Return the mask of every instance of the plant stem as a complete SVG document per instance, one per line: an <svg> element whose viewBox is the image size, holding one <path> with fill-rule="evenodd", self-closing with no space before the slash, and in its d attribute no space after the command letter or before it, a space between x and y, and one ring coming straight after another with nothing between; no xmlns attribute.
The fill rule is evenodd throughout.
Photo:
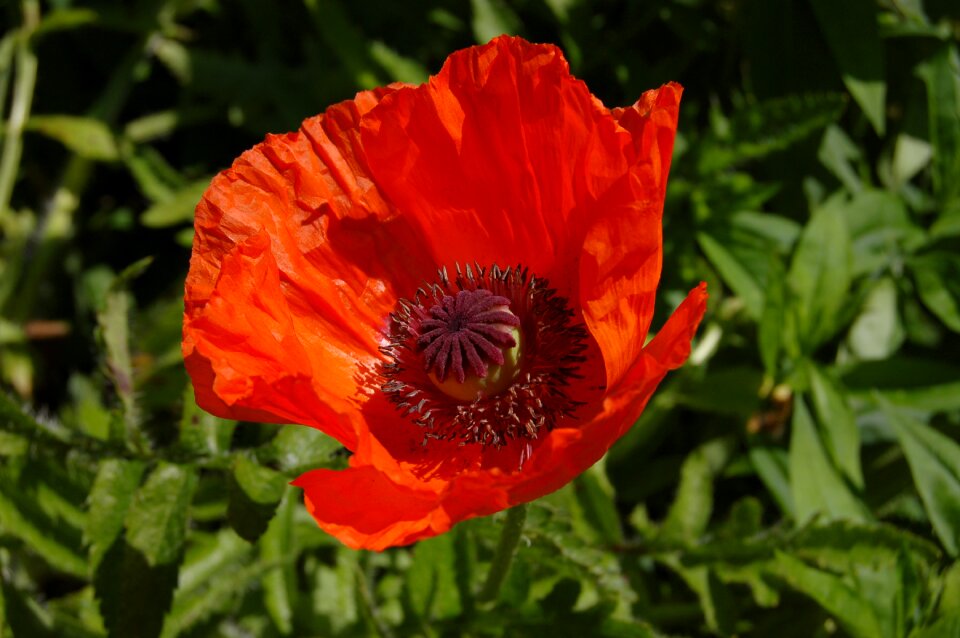
<svg viewBox="0 0 960 638"><path fill-rule="evenodd" d="M2 154L0 158L0 220L7 218L9 205L22 151L22 132L30 113L37 73L37 59L31 48L31 37L39 22L39 7L36 0L25 0L22 4L24 21L18 36L19 41L16 56L16 77L9 118L7 124Z"/></svg>
<svg viewBox="0 0 960 638"><path fill-rule="evenodd" d="M506 520L485 582L477 598L478 603L491 603L496 601L499 595L501 587L508 573L520 540L527 513L527 504L520 504L507 511Z"/></svg>

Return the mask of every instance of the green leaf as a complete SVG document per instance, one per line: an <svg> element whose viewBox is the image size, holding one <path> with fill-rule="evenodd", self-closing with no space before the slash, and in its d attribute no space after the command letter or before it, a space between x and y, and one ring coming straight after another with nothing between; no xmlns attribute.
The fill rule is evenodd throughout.
<svg viewBox="0 0 960 638"><path fill-rule="evenodd" d="M749 449L749 458L752 466L784 514L797 519L789 475L789 459L783 450L770 447L754 446Z"/></svg>
<svg viewBox="0 0 960 638"><path fill-rule="evenodd" d="M177 564L173 562L151 566L142 552L118 537L102 559L94 576L94 584L96 595L100 602L100 612L109 635L133 638L156 638L160 635L164 616L170 605L177 582ZM130 604L138 600L142 604Z"/></svg>
<svg viewBox="0 0 960 638"><path fill-rule="evenodd" d="M234 458L232 474L228 490L228 520L235 531L243 538L249 541L255 541L264 533L288 483L286 477L276 471L259 465L245 456L239 455Z"/></svg>
<svg viewBox="0 0 960 638"><path fill-rule="evenodd" d="M910 468L914 481L934 529L949 554L955 557L960 555L960 445L953 439L924 424L904 415L878 394L877 396L899 439Z"/></svg>
<svg viewBox="0 0 960 638"><path fill-rule="evenodd" d="M90 559L91 565L95 570L103 557L123 530L124 519L138 487L145 468L142 462L117 459L105 459L99 466L96 477L88 498L88 516L85 537L90 546Z"/></svg>
<svg viewBox="0 0 960 638"><path fill-rule="evenodd" d="M456 617L462 613L462 607L457 586L456 559L453 534L447 534L419 542L414 549L412 558L413 562L406 578L407 591L414 610L423 621L429 624L436 619L443 619Z"/></svg>
<svg viewBox="0 0 960 638"><path fill-rule="evenodd" d="M955 638L960 635L960 613L955 613L940 618L930 625L910 634L909 638Z"/></svg>
<svg viewBox="0 0 960 638"><path fill-rule="evenodd" d="M788 277L789 286L793 296L791 305L801 343L808 353L836 333L838 317L848 300L847 295L851 282L851 247L846 227L839 215L827 210L817 210L813 215L801 236L794 255Z"/></svg>
<svg viewBox="0 0 960 638"><path fill-rule="evenodd" d="M345 459L338 453L344 449L337 440L314 428L303 426L288 426L280 429L277 435L258 457L264 460L268 460L276 464L280 470L290 476L299 475L311 469L322 468L336 469L344 466Z"/></svg>
<svg viewBox="0 0 960 638"><path fill-rule="evenodd" d="M511 8L502 0L471 0L473 17L471 22L474 36L477 43L483 44L496 37L503 34L517 35L522 24Z"/></svg>
<svg viewBox="0 0 960 638"><path fill-rule="evenodd" d="M228 612L232 604L247 592L267 569L267 565L259 564L250 565L251 546L226 527L214 535L193 534L181 570L171 609L164 622L163 636L173 637L183 635L196 625L219 613Z"/></svg>
<svg viewBox="0 0 960 638"><path fill-rule="evenodd" d="M362 88L371 89L382 83L380 74L371 57L364 35L351 20L349 15L338 0L306 0L305 4L312 18L317 31L350 74L355 83Z"/></svg>
<svg viewBox="0 0 960 638"><path fill-rule="evenodd" d="M918 73L926 84L929 115L929 135L934 148L933 155L933 178L934 190L942 203L947 204L960 198L960 59L956 45L943 43L934 54L918 67Z"/></svg>
<svg viewBox="0 0 960 638"><path fill-rule="evenodd" d="M261 560L272 566L262 579L264 602L269 615L277 629L284 635L290 634L293 629L292 621L297 595L296 575L293 562L295 555L293 531L293 519L295 508L300 506L297 496L298 491L288 485L277 512L259 542Z"/></svg>
<svg viewBox="0 0 960 638"><path fill-rule="evenodd" d="M614 489L606 474L604 458L575 479L573 486L577 502L584 517L601 542L610 545L615 545L623 542L623 534L618 513L616 507Z"/></svg>
<svg viewBox="0 0 960 638"><path fill-rule="evenodd" d="M146 446L140 427L140 414L135 395L134 378L134 370L130 348L129 329L129 314L134 300L126 289L130 281L140 275L152 262L152 257L147 257L136 262L127 268L113 279L97 312L99 332L105 352L105 361L107 372L121 401L126 440L129 446L142 451Z"/></svg>
<svg viewBox="0 0 960 638"><path fill-rule="evenodd" d="M189 384L185 390L183 401L183 411L180 424L179 441L181 446L186 450L199 455L212 456L219 456L227 453L229 449L236 422L216 417L199 408L196 403L193 389Z"/></svg>
<svg viewBox="0 0 960 638"><path fill-rule="evenodd" d="M39 602L17 590L13 585L7 582L7 578L2 578L0 582L0 620L4 621L0 626L0 631L5 638L9 636L13 637L26 636L32 638L57 638L50 613ZM10 633L4 632L5 628Z"/></svg>
<svg viewBox="0 0 960 638"><path fill-rule="evenodd" d="M813 403L819 422L824 425L821 431L825 437L826 445L835 464L855 488L862 489L864 484L860 458L860 434L854 415L847 403L838 382L815 365L811 365L808 370L810 380Z"/></svg>
<svg viewBox="0 0 960 638"><path fill-rule="evenodd" d="M877 4L872 0L846 0L841 3L824 0L810 0L821 29L837 63L846 86L862 109L878 135L882 136L885 131L885 104L886 88L883 51L877 23Z"/></svg>
<svg viewBox="0 0 960 638"><path fill-rule="evenodd" d="M836 94L792 96L786 98L771 100L739 109L730 122L730 126L706 139L702 145L703 151L698 163L698 172L702 175L711 175L726 168L757 159L787 148L836 120L843 108L843 97Z"/></svg>
<svg viewBox="0 0 960 638"><path fill-rule="evenodd" d="M877 638L885 635L875 615L873 607L853 588L836 575L809 566L788 554L777 551L776 556L776 572L788 585L810 597L836 617L846 631L856 638Z"/></svg>
<svg viewBox="0 0 960 638"><path fill-rule="evenodd" d="M26 122L25 129L35 131L60 142L70 150L80 156L88 159L102 161L113 161L120 157L115 137L106 124L99 120L83 117L64 115L34 115Z"/></svg>
<svg viewBox="0 0 960 638"><path fill-rule="evenodd" d="M41 511L32 497L9 476L0 475L0 531L21 540L37 555L41 557L56 570L82 578L88 574L88 567L86 562L71 545L68 538L59 533L56 522L50 519Z"/></svg>
<svg viewBox="0 0 960 638"><path fill-rule="evenodd" d="M162 228L192 221L195 209L201 197L210 184L211 179L205 177L190 183L173 193L170 197L153 205L144 212L140 220L144 226L154 228Z"/></svg>
<svg viewBox="0 0 960 638"><path fill-rule="evenodd" d="M662 532L665 537L688 541L694 541L705 532L713 510L713 481L730 460L734 448L732 439L722 438L705 443L690 454L683 464L680 481L676 496L663 523Z"/></svg>
<svg viewBox="0 0 960 638"><path fill-rule="evenodd" d="M775 256L771 256L768 281L765 292L764 304L757 331L758 347L767 377L771 379L776 379L779 371L780 354L785 348L785 342L791 337L785 333L786 329L785 325L787 308L786 287L786 276L781 260Z"/></svg>
<svg viewBox="0 0 960 638"><path fill-rule="evenodd" d="M697 233L697 241L710 261L717 269L724 281L742 301L750 317L757 320L761 317L764 306L764 292L748 269L730 252L719 242L706 233Z"/></svg>
<svg viewBox="0 0 960 638"><path fill-rule="evenodd" d="M316 625L320 634L335 635L346 635L345 629L358 623L361 617L358 601L358 574L361 569L360 562L361 553L342 547L335 550L335 563L331 566L313 560L307 571L313 575L313 589L315 593L311 604L313 613L318 617ZM430 568L430 565L422 566L416 560L411 566L407 582L411 583L421 575L420 567ZM448 534L437 538L448 538ZM436 610L438 619L441 613ZM419 549L421 542L414 551Z"/></svg>
<svg viewBox="0 0 960 638"><path fill-rule="evenodd" d="M905 203L902 199L886 191L865 189L848 198L841 194L831 197L820 207L842 217L849 233L852 250L852 267L854 275L873 273L899 267L893 260L898 252L908 252L913 245L924 240L924 233L911 222Z"/></svg>
<svg viewBox="0 0 960 638"><path fill-rule="evenodd" d="M926 307L954 332L960 332L960 256L943 252L936 252L918 257L911 261L914 277L920 297Z"/></svg>
<svg viewBox="0 0 960 638"><path fill-rule="evenodd" d="M381 41L370 42L370 54L373 60L386 70L392 80L412 84L419 84L427 81L429 74L427 70L415 60L402 56Z"/></svg>
<svg viewBox="0 0 960 638"><path fill-rule="evenodd" d="M864 188L863 179L852 163L863 158L859 148L839 126L831 124L826 129L822 139L818 153L818 158L825 167L833 173L849 192L856 193Z"/></svg>
<svg viewBox="0 0 960 638"><path fill-rule="evenodd" d="M885 278L880 280L873 286L868 294L860 313L854 321L848 335L848 342L853 353L863 360L877 360L886 359L898 350L905 337L905 332L900 320L897 301L897 286L891 278Z"/></svg>
<svg viewBox="0 0 960 638"><path fill-rule="evenodd" d="M802 397L795 398L790 445L790 472L793 501L796 509L796 517L799 522L807 521L817 514L829 519L842 518L859 521L871 520L870 512L850 491L828 457L818 435L817 430Z"/></svg>
<svg viewBox="0 0 960 638"><path fill-rule="evenodd" d="M127 540L132 547L140 551L150 566L173 564L179 561L188 519L188 509L197 485L197 473L193 467L177 465L163 462L157 465L137 492L125 518L127 529Z"/></svg>

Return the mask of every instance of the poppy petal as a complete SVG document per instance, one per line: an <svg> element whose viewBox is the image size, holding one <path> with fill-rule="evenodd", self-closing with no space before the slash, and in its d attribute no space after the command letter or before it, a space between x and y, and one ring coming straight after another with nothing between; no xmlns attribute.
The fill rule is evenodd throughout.
<svg viewBox="0 0 960 638"><path fill-rule="evenodd" d="M630 131L638 160L628 181L621 182L611 190L598 210L602 211L598 220L587 230L579 267L579 291L585 322L603 353L608 386L613 386L635 361L643 345L652 317L662 260L661 224L664 198L676 128L681 86L671 83L657 90L646 92L636 104L626 109L614 109L613 114L620 125Z"/></svg>
<svg viewBox="0 0 960 638"><path fill-rule="evenodd" d="M550 433L520 471L511 473L466 470L446 481L424 481L403 474L400 467L377 467L365 464L361 457L374 458L384 450L357 453L351 460L351 468L341 471L313 470L293 482L304 489L308 508L321 527L351 547L381 550L394 545L403 545L447 531L455 523L473 517L487 515L524 502L528 502L558 489L595 463L633 425L667 371L682 365L690 351L690 342L706 309L706 286L702 284L688 295L624 377L622 383L588 414L583 415L584 422L576 428L559 428ZM367 436L366 441L376 447L376 439Z"/></svg>
<svg viewBox="0 0 960 638"><path fill-rule="evenodd" d="M564 288L577 281L568 271L574 270L586 225L594 205L613 183L628 174L634 139L571 74L561 51L553 45L536 45L504 35L485 45L452 54L441 71L422 86L394 91L363 119L362 138L372 174L389 199L418 224L437 264L474 263L510 266L520 261L533 272Z"/></svg>
<svg viewBox="0 0 960 638"><path fill-rule="evenodd" d="M359 94L355 100L331 107L324 115L308 119L297 133L268 137L215 178L196 208L194 249L186 285L183 353L201 405L220 416L274 422L299 422L323 429L349 446L355 445L356 433L347 422L352 419L366 386L359 382L365 368L378 362L383 325L399 294L406 294L420 282L417 267L426 255L410 249L411 231L381 195L368 173L359 140L359 118L400 85Z"/></svg>

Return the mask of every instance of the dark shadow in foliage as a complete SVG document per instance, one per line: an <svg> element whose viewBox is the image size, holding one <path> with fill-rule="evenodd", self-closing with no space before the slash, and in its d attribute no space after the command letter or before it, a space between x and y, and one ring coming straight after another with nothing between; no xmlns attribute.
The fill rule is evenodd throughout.
<svg viewBox="0 0 960 638"><path fill-rule="evenodd" d="M2 611L5 615L6 622L13 636L28 636L32 638L55 638L54 630L39 616L37 610L31 607L22 593L4 579L1 584L4 607ZM4 628L0 623L0 629Z"/></svg>
<svg viewBox="0 0 960 638"><path fill-rule="evenodd" d="M178 577L178 570L182 557L182 553L169 563L151 567L143 554L120 537L116 539L102 560L94 576L94 585L104 623L110 635L128 638L155 638L160 635L163 625L163 619L171 604Z"/></svg>

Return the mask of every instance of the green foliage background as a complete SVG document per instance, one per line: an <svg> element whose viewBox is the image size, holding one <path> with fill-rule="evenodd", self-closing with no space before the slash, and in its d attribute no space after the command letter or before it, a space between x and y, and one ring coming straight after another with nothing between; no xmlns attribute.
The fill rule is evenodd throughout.
<svg viewBox="0 0 960 638"><path fill-rule="evenodd" d="M0 6L0 378L0 636L622 636L845 636L875 638L960 636L960 61L960 9L954 0L635 0L497 0L348 3L342 0L144 0L134 3L21 0ZM282 132L359 90L396 80L422 82L452 52L503 32L562 45L574 71L608 106L632 103L645 89L678 79L686 88L665 217L666 256L656 326L699 279L709 280L712 301L689 364L668 378L640 421L600 464L559 492L531 505L513 568L494 603L478 598L506 515L464 522L447 535L380 554L347 550L316 528L288 481L309 467L342 467L347 457L335 442L308 428L222 422L195 408L179 355L182 283L189 256L192 208L210 177L269 132Z"/></svg>

